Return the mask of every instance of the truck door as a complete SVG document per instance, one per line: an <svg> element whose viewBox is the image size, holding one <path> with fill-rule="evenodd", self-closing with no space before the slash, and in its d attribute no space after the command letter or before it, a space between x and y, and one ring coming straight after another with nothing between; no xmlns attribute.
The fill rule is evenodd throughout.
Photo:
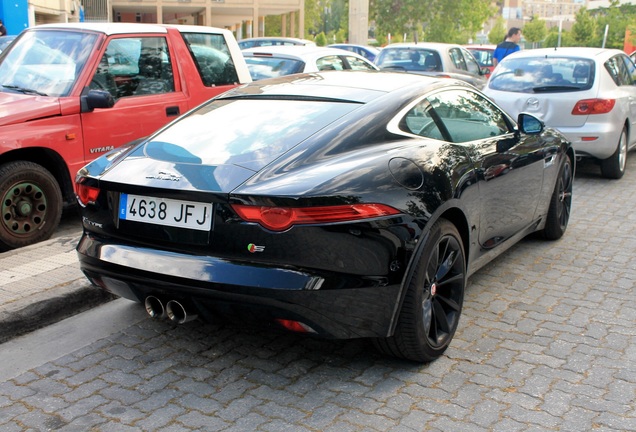
<svg viewBox="0 0 636 432"><path fill-rule="evenodd" d="M188 99L175 76L175 60L171 56L166 37L162 35L142 36L126 36L109 39L98 64L94 68L94 73L88 86L91 89L99 89L109 91L115 100L115 105L111 108L95 110L81 114L83 131L85 160L91 160L111 149L141 137L147 136L188 110Z"/></svg>

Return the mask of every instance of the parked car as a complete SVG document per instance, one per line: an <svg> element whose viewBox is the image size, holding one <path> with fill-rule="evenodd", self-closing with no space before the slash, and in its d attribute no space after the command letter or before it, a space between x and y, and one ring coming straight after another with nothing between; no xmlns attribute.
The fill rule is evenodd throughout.
<svg viewBox="0 0 636 432"><path fill-rule="evenodd" d="M475 88L459 80L390 72L334 71L292 75L242 86L217 97L142 142L112 152L85 166L77 176L78 196L82 206L83 233L77 247L81 269L93 285L144 304L150 316L182 323L196 317L223 321L234 319L327 338L372 338L381 352L416 361L430 361L440 356L449 345L459 322L467 277L528 234L537 231L550 240L563 236L570 216L574 155L567 140L531 115L521 114L517 123Z"/></svg>
<svg viewBox="0 0 636 432"><path fill-rule="evenodd" d="M627 154L636 144L636 73L634 65L625 53L619 50L596 48L547 48L521 51L510 55L501 62L491 77L485 93L513 116L521 112L533 113L551 127L559 129L572 143L578 157L587 157L599 161L602 174L605 178L617 179L622 177L625 171Z"/></svg>
<svg viewBox="0 0 636 432"><path fill-rule="evenodd" d="M0 36L0 53L12 42L18 36L14 35L10 35L8 36Z"/></svg>
<svg viewBox="0 0 636 432"><path fill-rule="evenodd" d="M480 89L485 86L487 70L480 67L473 55L460 45L440 43L395 43L383 48L375 61L376 65L382 69L395 70L421 74L456 78L467 82Z"/></svg>
<svg viewBox="0 0 636 432"><path fill-rule="evenodd" d="M339 44L334 44L328 45L329 47L342 49L353 52L364 57L370 61L373 62L380 51L379 49L371 46L352 44L341 43Z"/></svg>
<svg viewBox="0 0 636 432"><path fill-rule="evenodd" d="M378 70L377 66L360 55L335 48L298 46L275 46L246 49L242 51L253 81L304 72L314 72L328 70Z"/></svg>
<svg viewBox="0 0 636 432"><path fill-rule="evenodd" d="M146 136L208 99L239 84L251 81L247 67L232 33L228 30L202 26L178 26L122 23L41 24L27 29L0 55L0 198L2 204L0 223L0 251L29 245L49 238L58 225L64 205L76 204L73 180L78 170L89 161L121 145Z"/></svg>
<svg viewBox="0 0 636 432"><path fill-rule="evenodd" d="M314 41L299 38L287 37L255 37L253 38L249 38L243 39L238 42L240 48L244 49L265 46L265 47L274 46L316 46Z"/></svg>
<svg viewBox="0 0 636 432"><path fill-rule="evenodd" d="M493 55L496 45L465 45L465 48L473 55L483 71L484 68L488 70L487 77L491 74L494 69L493 59Z"/></svg>

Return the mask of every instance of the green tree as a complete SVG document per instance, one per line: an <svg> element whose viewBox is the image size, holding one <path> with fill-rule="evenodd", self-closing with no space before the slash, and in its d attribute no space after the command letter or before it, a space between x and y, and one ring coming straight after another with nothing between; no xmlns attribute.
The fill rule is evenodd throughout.
<svg viewBox="0 0 636 432"><path fill-rule="evenodd" d="M571 31L571 38L570 43L574 46L594 46L596 39L597 39L596 34L597 22L590 14L586 8L581 8L576 15L576 20Z"/></svg>
<svg viewBox="0 0 636 432"><path fill-rule="evenodd" d="M370 17L376 21L376 38L383 37L390 33L394 38L406 34L408 40L423 40L441 42L454 42L465 43L476 35L484 23L496 13L496 9L489 0L373 0L370 5Z"/></svg>
<svg viewBox="0 0 636 432"><path fill-rule="evenodd" d="M526 41L532 43L533 49L536 45L536 44L544 40L547 34L547 29L546 22L537 16L533 16L530 22L524 25L522 33Z"/></svg>
<svg viewBox="0 0 636 432"><path fill-rule="evenodd" d="M319 46L323 47L327 45L327 38L324 32L321 32L316 36L315 41L316 45Z"/></svg>
<svg viewBox="0 0 636 432"><path fill-rule="evenodd" d="M557 26L550 28L546 37L543 42L543 47L573 46L571 32L564 30L561 31L561 40L559 46L559 30Z"/></svg>
<svg viewBox="0 0 636 432"><path fill-rule="evenodd" d="M492 28L488 34L488 39L490 43L495 45L501 43L505 39L507 32L505 25L505 21L502 16L498 16Z"/></svg>
<svg viewBox="0 0 636 432"><path fill-rule="evenodd" d="M596 42L593 46L602 46L607 28L607 38L605 42L605 47L622 49L624 42L626 30L634 18L634 15L629 13L631 8L620 5L618 0L611 0L609 8L601 8L597 14L597 35Z"/></svg>

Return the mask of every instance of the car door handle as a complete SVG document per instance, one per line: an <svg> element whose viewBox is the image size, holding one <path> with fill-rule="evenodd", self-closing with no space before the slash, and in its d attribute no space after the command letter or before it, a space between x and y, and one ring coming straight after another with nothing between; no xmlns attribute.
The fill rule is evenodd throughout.
<svg viewBox="0 0 636 432"><path fill-rule="evenodd" d="M180 112L179 107L177 106L173 106L171 107L167 107L166 110L166 115L169 117L174 116L178 116Z"/></svg>

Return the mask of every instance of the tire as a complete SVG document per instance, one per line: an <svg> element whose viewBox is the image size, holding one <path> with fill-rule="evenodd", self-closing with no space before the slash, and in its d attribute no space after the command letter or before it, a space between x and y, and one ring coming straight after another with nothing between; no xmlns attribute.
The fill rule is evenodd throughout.
<svg viewBox="0 0 636 432"><path fill-rule="evenodd" d="M2 216L0 220L0 250L4 251L37 243L50 238L58 226L61 218L63 202L61 190L55 178L48 170L37 164L25 161L18 161L4 164L0 166L0 191Z"/></svg>
<svg viewBox="0 0 636 432"><path fill-rule="evenodd" d="M559 173L551 199L546 221L546 225L541 233L544 238L550 240L556 240L562 237L566 230L569 220L571 210L572 200L573 177L572 162L566 155L565 160L560 169Z"/></svg>
<svg viewBox="0 0 636 432"><path fill-rule="evenodd" d="M449 346L459 323L466 283L466 264L462 239L454 225L445 219L441 219L433 225L420 259L407 286L407 290L398 320L394 335L390 337L374 339L375 347L385 354L417 362L430 362L440 357Z"/></svg>
<svg viewBox="0 0 636 432"><path fill-rule="evenodd" d="M616 150L613 155L608 158L601 161L601 172L603 177L611 179L618 179L622 178L625 172L627 155L628 151L627 134L626 129L623 127Z"/></svg>

